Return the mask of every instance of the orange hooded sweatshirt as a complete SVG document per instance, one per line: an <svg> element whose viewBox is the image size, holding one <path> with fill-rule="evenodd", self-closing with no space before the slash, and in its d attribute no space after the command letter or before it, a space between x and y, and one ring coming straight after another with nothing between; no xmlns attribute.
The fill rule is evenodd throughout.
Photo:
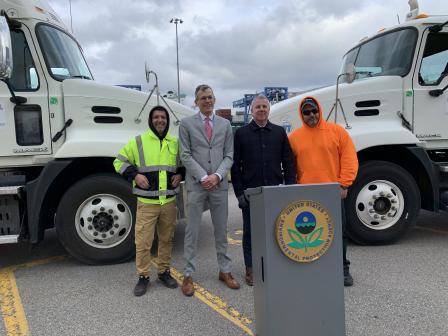
<svg viewBox="0 0 448 336"><path fill-rule="evenodd" d="M292 132L289 136L289 140L295 159L297 171L297 183L301 184L318 183L337 182L344 187L349 187L353 182L356 177L358 169L358 163L356 149L347 131L338 124L328 123L324 120L322 107L318 101L313 97L305 97L300 103L298 109L299 115L302 121L302 126ZM303 100L311 98L319 108L320 114L320 118L318 124L314 127L308 126L303 120L301 108Z"/></svg>

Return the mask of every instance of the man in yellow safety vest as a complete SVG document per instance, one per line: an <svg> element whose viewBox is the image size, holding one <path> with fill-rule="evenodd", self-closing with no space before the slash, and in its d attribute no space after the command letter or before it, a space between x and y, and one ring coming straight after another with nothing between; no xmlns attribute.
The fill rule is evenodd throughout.
<svg viewBox="0 0 448 336"><path fill-rule="evenodd" d="M138 282L134 289L134 296L140 296L145 294L149 283L149 279L151 260L150 250L153 242L155 230L157 229L158 239L158 279L169 288L177 288L177 282L171 277L170 272L172 245L177 212L176 207L176 195L179 188L179 184L185 176L185 171L183 167L178 167L178 140L168 133L169 125L169 112L162 106L155 106L149 113L148 123L149 127L148 131L130 140L120 151L114 162L115 170L133 183L133 192L137 197L137 210L135 230L136 258L137 273L139 277Z"/></svg>

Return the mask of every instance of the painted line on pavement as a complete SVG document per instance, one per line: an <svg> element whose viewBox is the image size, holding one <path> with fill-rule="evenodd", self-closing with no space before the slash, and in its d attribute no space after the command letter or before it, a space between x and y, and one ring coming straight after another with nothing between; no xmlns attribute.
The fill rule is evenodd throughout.
<svg viewBox="0 0 448 336"><path fill-rule="evenodd" d="M0 303L5 327L6 335L11 336L15 335L20 336L24 336L29 335L29 330L23 307L21 301L15 278L12 268L7 268L0 271Z"/></svg>
<svg viewBox="0 0 448 336"><path fill-rule="evenodd" d="M58 256L7 267L0 270L0 306L3 317L6 333L7 336L30 336L28 324L22 303L14 274L15 270L22 269L64 260L68 256ZM194 296L249 335L254 336L254 333L251 328L252 320L242 314L219 297L214 295L198 284L194 282L195 292ZM174 279L181 285L183 280L183 275L177 270L171 267L171 273Z"/></svg>
<svg viewBox="0 0 448 336"><path fill-rule="evenodd" d="M68 258L69 257L64 255L62 256L56 256L38 260L33 261L8 267L9 268L10 268L14 271L20 269L33 267L50 263L64 260Z"/></svg>
<svg viewBox="0 0 448 336"><path fill-rule="evenodd" d="M242 240L237 239L233 239L229 234L228 236L228 244L233 245L242 245ZM242 235L243 233L243 231L241 230L235 230L234 233L236 235Z"/></svg>
<svg viewBox="0 0 448 336"><path fill-rule="evenodd" d="M14 273L18 269L22 269L45 264L65 259L67 256L58 256L30 262L18 265L10 266L0 269L0 308L3 318L6 334L8 336L29 336L29 327L21 300Z"/></svg>
<svg viewBox="0 0 448 336"><path fill-rule="evenodd" d="M448 234L448 231L435 229L424 227L418 226L414 227L419 230L427 231L440 234Z"/></svg>
<svg viewBox="0 0 448 336"><path fill-rule="evenodd" d="M237 240L230 237L230 236L226 237L228 238L228 244L231 245L242 245L242 241L241 240Z"/></svg>
<svg viewBox="0 0 448 336"><path fill-rule="evenodd" d="M233 307L229 305L223 300L219 297L211 293L197 283L194 283L195 292L194 295L195 297L207 305L219 314L225 318L244 331L248 335L254 336L254 333L251 328L252 320L245 316L239 312ZM183 276L179 271L174 268L171 268L171 274L176 281L182 286Z"/></svg>

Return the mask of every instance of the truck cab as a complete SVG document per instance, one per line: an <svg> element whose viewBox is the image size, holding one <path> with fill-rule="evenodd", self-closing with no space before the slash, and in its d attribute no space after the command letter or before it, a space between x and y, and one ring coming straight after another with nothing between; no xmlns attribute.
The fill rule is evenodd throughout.
<svg viewBox="0 0 448 336"><path fill-rule="evenodd" d="M46 1L0 0L0 8L4 24L0 25L0 69L2 74L0 84L0 204L0 243L13 243L24 240L36 244L43 238L45 230L55 226L60 240L69 253L81 261L92 264L119 262L130 258L134 255L133 236L135 216L135 201L129 184L114 172L112 163L121 147L138 134L146 131L149 111L155 105L166 105L171 114L170 132L177 135L179 119L194 112L190 109L173 101L166 102L155 95L149 98L147 93L95 82L80 45Z"/></svg>
<svg viewBox="0 0 448 336"><path fill-rule="evenodd" d="M271 110L271 120L280 125L289 125L292 129L300 127L298 104L304 96L313 96L319 100L323 108L323 117L346 128L353 140L357 149L360 168L356 180L350 188L346 204L348 221L347 233L355 241L361 244L385 244L397 241L415 224L420 208L436 212L448 209L448 113L448 94L446 90L448 83L448 16L417 15L415 8L405 22L389 29L380 30L376 35L362 40L345 54L336 86L315 90L274 105ZM350 74L354 80L348 80Z"/></svg>

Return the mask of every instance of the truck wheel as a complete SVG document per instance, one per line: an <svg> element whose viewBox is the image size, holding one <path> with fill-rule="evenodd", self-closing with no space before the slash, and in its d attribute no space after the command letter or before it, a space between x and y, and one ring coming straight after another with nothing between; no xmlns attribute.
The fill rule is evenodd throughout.
<svg viewBox="0 0 448 336"><path fill-rule="evenodd" d="M358 176L349 192L346 204L347 222L346 233L352 240L360 244L368 244L375 245L393 243L402 237L416 222L420 207L420 195L419 190L413 178L406 170L395 164L383 161L369 161L360 166Z"/></svg>
<svg viewBox="0 0 448 336"><path fill-rule="evenodd" d="M62 198L58 206L55 223L58 236L62 244L71 255L80 261L89 264L107 264L127 261L135 255L134 234L134 223L136 204L136 198L132 195L130 184L120 177L112 174L99 174L86 177L69 188Z"/></svg>

